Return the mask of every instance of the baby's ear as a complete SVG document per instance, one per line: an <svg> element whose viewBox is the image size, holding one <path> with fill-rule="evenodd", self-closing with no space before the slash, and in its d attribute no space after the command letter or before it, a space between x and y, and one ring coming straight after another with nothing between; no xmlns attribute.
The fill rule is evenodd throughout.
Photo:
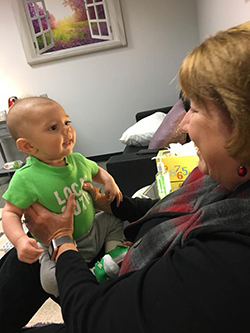
<svg viewBox="0 0 250 333"><path fill-rule="evenodd" d="M23 152L27 154L31 154L35 152L36 152L37 149L31 144L27 138L19 138L16 140L16 144L18 148L19 149Z"/></svg>

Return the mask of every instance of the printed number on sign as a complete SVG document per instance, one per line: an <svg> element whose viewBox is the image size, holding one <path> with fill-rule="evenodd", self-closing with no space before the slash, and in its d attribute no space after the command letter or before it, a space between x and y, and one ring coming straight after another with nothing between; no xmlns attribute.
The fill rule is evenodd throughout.
<svg viewBox="0 0 250 333"><path fill-rule="evenodd" d="M188 173L187 167L181 167L181 165L175 165L174 168L169 170L170 176L175 177L175 176L179 179L181 180L182 179L189 174Z"/></svg>

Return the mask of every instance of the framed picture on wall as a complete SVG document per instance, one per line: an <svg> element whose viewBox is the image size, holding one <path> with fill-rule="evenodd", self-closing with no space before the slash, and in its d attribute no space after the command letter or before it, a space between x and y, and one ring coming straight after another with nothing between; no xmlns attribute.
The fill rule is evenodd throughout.
<svg viewBox="0 0 250 333"><path fill-rule="evenodd" d="M12 0L12 6L15 16L20 34L27 61L31 65L68 57L124 46L126 45L125 32L119 0Z"/></svg>

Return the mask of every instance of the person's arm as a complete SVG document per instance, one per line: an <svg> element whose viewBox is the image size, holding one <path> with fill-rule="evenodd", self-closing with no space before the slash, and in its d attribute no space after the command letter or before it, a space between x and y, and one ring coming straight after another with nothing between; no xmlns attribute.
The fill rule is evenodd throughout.
<svg viewBox="0 0 250 333"><path fill-rule="evenodd" d="M57 260L56 274L60 296L63 316L66 324L70 332L78 333L83 332L115 332L124 333L128 331L132 333L145 332L165 332L167 327L170 332L180 332L174 323L178 316L178 310L183 312L183 299L186 295L177 288L176 296L174 286L179 277L177 272L171 277L173 271L166 266L166 258L151 263L145 268L141 270L127 274L116 279L99 284L82 259L80 255L71 251L63 253ZM191 314L195 324L195 320L194 315L190 313ZM192 332L193 323L189 328ZM188 272L184 271L179 274L185 274Z"/></svg>
<svg viewBox="0 0 250 333"><path fill-rule="evenodd" d="M98 171L96 175L92 177L93 181L104 185L104 192L106 196L109 203L111 203L115 198L118 207L119 205L122 200L122 194L120 190L112 176L105 170L99 166L98 169Z"/></svg>
<svg viewBox="0 0 250 333"><path fill-rule="evenodd" d="M148 211L151 208L159 201L155 200L143 198L132 198L124 195L123 200L118 208L115 202L111 202L111 208L113 215L125 221L133 222L144 216Z"/></svg>
<svg viewBox="0 0 250 333"><path fill-rule="evenodd" d="M115 199L110 205L105 195L100 192L100 188L96 188L90 183L87 182L83 184L83 189L91 194L93 201L94 207L98 209L114 215L124 221L133 222L145 215L147 211L155 205L158 200L147 199L143 198L131 198L127 196L124 196L122 201L118 207Z"/></svg>
<svg viewBox="0 0 250 333"><path fill-rule="evenodd" d="M70 332L78 333L85 332L117 332L121 333L156 332L181 332L208 333L213 332L215 327L217 332L245 332L244 327L248 321L248 306L250 293L247 288L250 269L247 263L250 255L250 249L244 254L246 246L239 241L235 243L235 248L229 240L221 240L219 235L214 240L211 236L204 239L191 239L184 247L176 247L166 256L153 260L145 267L137 271L125 274L119 278L99 284L89 270L79 254L71 251L62 254L58 259L56 272L64 320Z"/></svg>
<svg viewBox="0 0 250 333"><path fill-rule="evenodd" d="M22 209L14 205L7 200L3 209L2 216L2 223L4 232L6 236L14 246L17 250L19 260L28 263L32 263L36 261L44 250L40 249L39 250L36 240L27 236L24 231L22 227L21 218L23 211Z"/></svg>

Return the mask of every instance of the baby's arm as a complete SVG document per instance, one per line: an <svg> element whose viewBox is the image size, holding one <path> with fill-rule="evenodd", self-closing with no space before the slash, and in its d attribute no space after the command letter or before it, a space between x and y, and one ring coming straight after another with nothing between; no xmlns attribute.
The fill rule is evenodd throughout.
<svg viewBox="0 0 250 333"><path fill-rule="evenodd" d="M92 178L93 180L94 181L101 184L104 184L104 192L106 196L109 203L111 203L116 197L117 205L118 207L119 205L122 200L122 194L119 188L115 182L113 178L107 171L100 167L98 167L98 171L96 175Z"/></svg>
<svg viewBox="0 0 250 333"><path fill-rule="evenodd" d="M7 201L3 209L2 216L2 222L4 231L7 237L17 250L19 260L28 263L32 263L36 261L44 250L40 249L39 250L36 240L27 236L24 231L21 224L22 209L18 207Z"/></svg>

